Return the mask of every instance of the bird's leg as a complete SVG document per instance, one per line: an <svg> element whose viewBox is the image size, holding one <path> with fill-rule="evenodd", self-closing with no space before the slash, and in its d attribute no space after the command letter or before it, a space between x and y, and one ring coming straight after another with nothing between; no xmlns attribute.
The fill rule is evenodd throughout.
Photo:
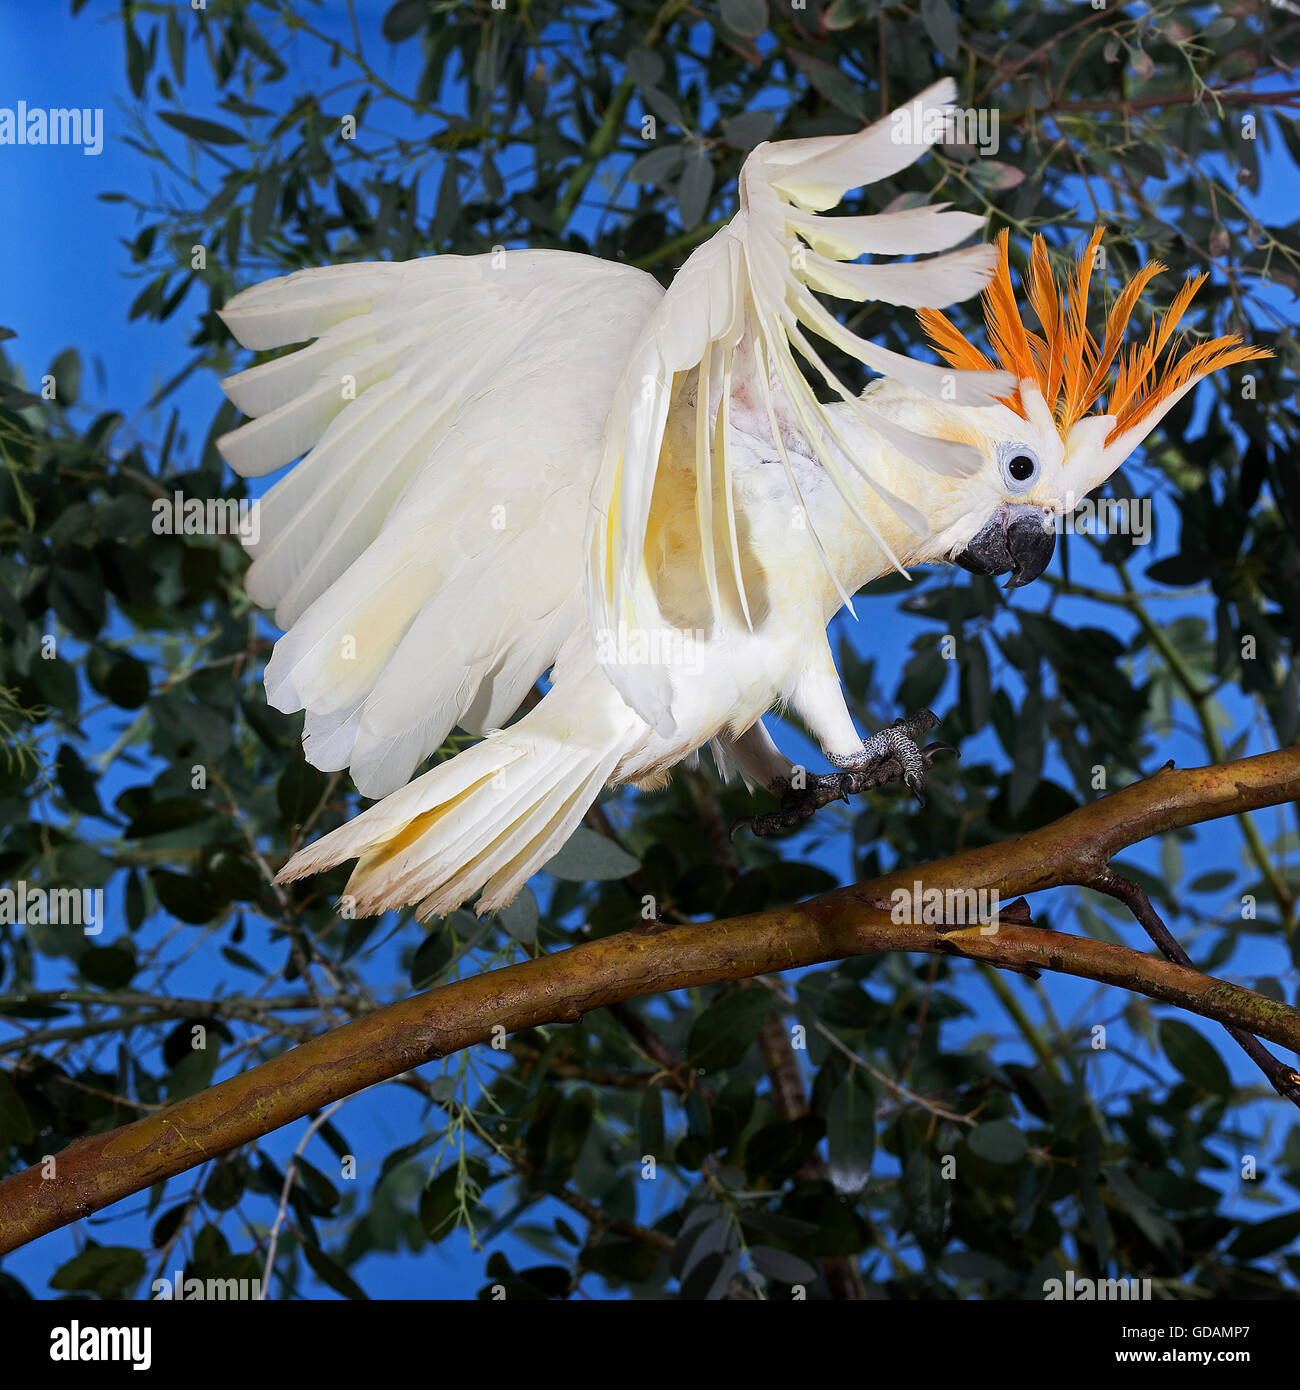
<svg viewBox="0 0 1300 1390"><path fill-rule="evenodd" d="M893 724L863 740L859 751L847 758L828 752L826 757L839 767L860 772L876 768L892 758L901 769L901 779L913 793L919 803L924 805L924 773L928 767L918 743L921 736L938 725L939 719L927 708L912 716L896 720Z"/></svg>
<svg viewBox="0 0 1300 1390"><path fill-rule="evenodd" d="M761 837L806 820L826 804L895 780L902 780L922 803L925 774L940 751L953 751L940 743L921 748L918 740L940 722L929 709L901 720L865 740L860 739L848 710L828 646L813 666L801 673L789 701L821 745L824 756L841 771L830 774L810 774L794 767L787 783L767 784L782 801L778 811L743 818L732 827L732 834L744 824Z"/></svg>

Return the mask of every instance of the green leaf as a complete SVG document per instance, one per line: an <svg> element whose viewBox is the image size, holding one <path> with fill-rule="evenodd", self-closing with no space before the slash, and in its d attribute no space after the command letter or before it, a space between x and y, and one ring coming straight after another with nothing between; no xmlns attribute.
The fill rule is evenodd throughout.
<svg viewBox="0 0 1300 1390"><path fill-rule="evenodd" d="M865 1073L856 1068L841 1080L832 1095L827 1110L828 1171L831 1181L838 1192L849 1194L861 1192L869 1180L875 1145L875 1098Z"/></svg>
<svg viewBox="0 0 1300 1390"><path fill-rule="evenodd" d="M530 945L536 940L539 918L537 901L530 888L525 887L511 903L498 911L497 916L505 930L511 937L525 946Z"/></svg>
<svg viewBox="0 0 1300 1390"><path fill-rule="evenodd" d="M56 771L61 793L72 808L84 814L100 817L104 814L96 789L96 780L73 745L65 743L60 745L56 758Z"/></svg>
<svg viewBox="0 0 1300 1390"><path fill-rule="evenodd" d="M567 842L544 866L544 871L559 879L581 882L621 879L639 869L639 862L608 837L591 830L585 826L579 826Z"/></svg>
<svg viewBox="0 0 1300 1390"><path fill-rule="evenodd" d="M98 635L107 618L105 589L94 556L88 552L78 551L79 558L69 557L69 562L59 564L53 572L50 585L50 600L55 613L74 635L87 641ZM53 663L43 662L46 667Z"/></svg>
<svg viewBox="0 0 1300 1390"><path fill-rule="evenodd" d="M381 31L385 39L391 43L399 43L413 36L421 30L430 13L429 0L398 0L386 13L383 19Z"/></svg>
<svg viewBox="0 0 1300 1390"><path fill-rule="evenodd" d="M136 973L138 967L135 952L129 944L115 944L107 947L91 947L82 954L78 963L79 972L86 982L107 989L120 989L128 985Z"/></svg>
<svg viewBox="0 0 1300 1390"><path fill-rule="evenodd" d="M743 152L747 152L771 136L776 124L776 112L765 110L743 112L723 121L723 136L728 145Z"/></svg>
<svg viewBox="0 0 1300 1390"><path fill-rule="evenodd" d="M949 1184L941 1175L938 1161L923 1150L917 1148L908 1156L903 1168L902 1194L905 1222L924 1250L932 1254L941 1248L947 1220Z"/></svg>
<svg viewBox="0 0 1300 1390"><path fill-rule="evenodd" d="M455 953L455 945L451 933L444 924L436 924L417 949L411 965L410 976L413 989L423 989L432 984L451 962Z"/></svg>
<svg viewBox="0 0 1300 1390"><path fill-rule="evenodd" d="M583 1089L561 1102L554 1115L547 1136L544 1160L540 1166L539 1179L546 1185L565 1183L570 1179L578 1162L595 1117L595 1098L591 1091Z"/></svg>
<svg viewBox="0 0 1300 1390"><path fill-rule="evenodd" d="M959 55L959 41L957 19L948 0L922 0L920 11L923 24L935 46L949 62L955 62Z"/></svg>
<svg viewBox="0 0 1300 1390"><path fill-rule="evenodd" d="M132 817L124 833L126 839L141 839L172 832L192 825L208 816L211 809L208 804L197 796L189 797L170 797L147 802Z"/></svg>
<svg viewBox="0 0 1300 1390"><path fill-rule="evenodd" d="M656 87L664 76L666 70L664 60L659 54L643 47L634 47L627 54L627 73L638 87Z"/></svg>
<svg viewBox="0 0 1300 1390"><path fill-rule="evenodd" d="M1232 1082L1226 1065L1213 1045L1195 1027L1176 1019L1167 1019L1160 1022L1158 1032L1161 1048L1175 1069L1194 1084L1215 1094L1226 1095L1232 1091Z"/></svg>
<svg viewBox="0 0 1300 1390"><path fill-rule="evenodd" d="M328 775L310 764L299 755L291 760L277 782L277 798L283 824L287 827L299 826L312 812L323 797L329 780Z"/></svg>
<svg viewBox="0 0 1300 1390"><path fill-rule="evenodd" d="M275 214L281 189L281 175L279 169L271 169L262 174L258 180L249 212L248 233L250 242L255 246L260 245L266 238Z"/></svg>
<svg viewBox="0 0 1300 1390"><path fill-rule="evenodd" d="M335 1259L309 1241L303 1240L299 1246L309 1266L319 1279L335 1291L350 1300L368 1300L368 1296Z"/></svg>
<svg viewBox="0 0 1300 1390"><path fill-rule="evenodd" d="M0 1070L0 1140L5 1144L19 1145L30 1143L35 1137L36 1132L32 1116L9 1076L4 1070Z"/></svg>
<svg viewBox="0 0 1300 1390"><path fill-rule="evenodd" d="M80 355L76 349L70 347L59 353L50 366L49 371L55 382L56 399L65 408L76 403L80 390L82 367Z"/></svg>
<svg viewBox="0 0 1300 1390"><path fill-rule="evenodd" d="M665 1151L665 1133L662 1089L656 1085L646 1086L643 1092L638 1115L638 1141L641 1155L662 1156Z"/></svg>
<svg viewBox="0 0 1300 1390"><path fill-rule="evenodd" d="M963 644L961 667L961 695L964 713L971 729L977 731L986 727L989 722L991 707L991 687L989 663L982 638L976 636Z"/></svg>
<svg viewBox="0 0 1300 1390"><path fill-rule="evenodd" d="M50 1287L63 1292L87 1291L106 1299L126 1298L146 1275L145 1257L139 1250L121 1246L103 1246L91 1244L59 1268L50 1279Z"/></svg>
<svg viewBox="0 0 1300 1390"><path fill-rule="evenodd" d="M966 1138L972 1152L985 1160L998 1164L1012 1164L1020 1162L1028 1151L1027 1141L1019 1128L1009 1120L1001 1119L977 1125Z"/></svg>
<svg viewBox="0 0 1300 1390"><path fill-rule="evenodd" d="M1253 1260L1268 1254L1300 1238L1300 1209L1253 1224L1242 1224L1239 1233L1228 1248L1228 1254L1240 1260Z"/></svg>
<svg viewBox="0 0 1300 1390"><path fill-rule="evenodd" d="M1168 1253L1177 1250L1180 1244L1179 1229L1157 1211L1150 1197L1119 1167L1113 1166L1103 1170L1106 1184L1127 1213L1151 1243Z"/></svg>
<svg viewBox="0 0 1300 1390"><path fill-rule="evenodd" d="M1017 718L1018 740L1015 745L1013 766L1009 787L1009 808L1013 817L1023 809L1041 780L1044 757L1043 703L1036 691L1029 690L1026 695Z"/></svg>
<svg viewBox="0 0 1300 1390"><path fill-rule="evenodd" d="M661 145L638 157L629 168L628 177L631 182L646 184L662 184L673 176L683 167L686 157L686 147L679 143L668 145Z"/></svg>
<svg viewBox="0 0 1300 1390"><path fill-rule="evenodd" d="M143 98L149 67L148 56L132 24L127 23L125 33L125 39L128 81L135 99L139 100Z"/></svg>
<svg viewBox="0 0 1300 1390"><path fill-rule="evenodd" d="M140 708L150 695L149 667L131 655L114 656L95 648L91 653L87 663L87 676L93 689L113 702L118 708L132 710Z"/></svg>
<svg viewBox="0 0 1300 1390"><path fill-rule="evenodd" d="M642 98L645 104L658 120L670 127L674 127L684 131L689 131L689 122L677 102L669 95L657 87L645 87L642 91Z"/></svg>
<svg viewBox="0 0 1300 1390"><path fill-rule="evenodd" d="M479 1160L470 1158L465 1163L465 1184L462 1193L460 1169L454 1164L435 1176L425 1187L420 1198L418 1211L420 1224L429 1240L436 1243L448 1236L455 1229L462 1202L472 1212L477 1205L476 1193L485 1184L488 1174L486 1166Z"/></svg>
<svg viewBox="0 0 1300 1390"><path fill-rule="evenodd" d="M613 1282L627 1284L637 1284L647 1282L653 1275L657 1258L657 1249L643 1241L605 1236L598 1243L584 1248L581 1255L581 1263L583 1267Z"/></svg>
<svg viewBox="0 0 1300 1390"><path fill-rule="evenodd" d="M243 134L227 126L202 118L194 117L178 112L158 112L162 120L184 135L207 144L226 146L244 145L246 141Z"/></svg>
<svg viewBox="0 0 1300 1390"><path fill-rule="evenodd" d="M150 879L163 909L172 916L183 922L194 925L204 925L223 910L224 905L213 901L213 894L194 878L161 869L150 871Z"/></svg>
<svg viewBox="0 0 1300 1390"><path fill-rule="evenodd" d="M815 1283L818 1272L804 1260L788 1252L768 1246L759 1245L750 1247L750 1256L756 1268L766 1277L778 1283L789 1285Z"/></svg>
<svg viewBox="0 0 1300 1390"><path fill-rule="evenodd" d="M684 228L689 230L698 224L708 209L713 186L713 164L708 152L698 146L692 146L687 153L682 173L679 178L676 191L679 213Z"/></svg>
<svg viewBox="0 0 1300 1390"><path fill-rule="evenodd" d="M767 0L720 0L719 11L723 23L733 31L746 37L755 37L763 32L768 27L769 19Z"/></svg>
<svg viewBox="0 0 1300 1390"><path fill-rule="evenodd" d="M183 86L185 79L186 33L178 18L174 8L169 8L167 12L166 39L172 71L178 86Z"/></svg>
<svg viewBox="0 0 1300 1390"><path fill-rule="evenodd" d="M833 32L848 29L876 15L880 8L880 0L834 0L823 16L823 23L826 29Z"/></svg>
<svg viewBox="0 0 1300 1390"><path fill-rule="evenodd" d="M974 181L993 191L1004 191L1017 187L1024 182L1026 175L1023 170L1004 162L990 159L979 159L970 164L970 173Z"/></svg>
<svg viewBox="0 0 1300 1390"><path fill-rule="evenodd" d="M745 1170L751 1179L765 1179L777 1184L792 1176L808 1160L825 1132L824 1122L816 1115L807 1115L793 1121L779 1121L766 1125L753 1134L746 1143L744 1158Z"/></svg>
<svg viewBox="0 0 1300 1390"><path fill-rule="evenodd" d="M764 988L752 987L747 989L731 988L696 1018L690 1032L686 1055L690 1064L709 1073L731 1067L739 1063L757 1036L772 1006L772 996Z"/></svg>
<svg viewBox="0 0 1300 1390"><path fill-rule="evenodd" d="M866 109L863 97L857 86L842 69L812 57L799 50L789 50L789 57L802 74L817 91L838 110L860 122L866 120Z"/></svg>
<svg viewBox="0 0 1300 1390"><path fill-rule="evenodd" d="M185 1048L171 1067L166 1080L166 1092L168 1100L173 1103L199 1093L210 1086L219 1060L219 1048L218 1035L209 1028L205 1047L190 1047L187 1039L192 1036L191 1025L183 1022L168 1040Z"/></svg>
<svg viewBox="0 0 1300 1390"><path fill-rule="evenodd" d="M1203 582L1208 576L1207 559L1193 554L1178 554L1153 563L1146 569L1146 577L1158 583L1173 586L1189 586Z"/></svg>

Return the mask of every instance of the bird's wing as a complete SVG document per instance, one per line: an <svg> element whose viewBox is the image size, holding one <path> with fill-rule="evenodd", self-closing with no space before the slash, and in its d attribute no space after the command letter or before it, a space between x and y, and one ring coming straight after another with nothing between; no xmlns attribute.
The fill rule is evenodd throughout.
<svg viewBox="0 0 1300 1390"><path fill-rule="evenodd" d="M944 78L905 108L908 131L894 114L854 135L793 140L758 146L745 161L740 180L741 210L731 222L689 257L645 325L614 396L587 536L588 606L593 633L650 632L662 626L647 563L646 538L652 528L656 476L675 389L685 373L696 377L695 501L700 563L714 613L719 612L718 569L728 565L748 621L738 542L727 413L734 390L764 405L794 498L805 506L776 421L772 383L852 513L894 561L829 447L832 440L878 495L921 535L927 530L923 517L873 479L870 461L853 458L796 362L795 350L839 396L864 413L873 427L922 467L950 476L973 472L980 460L967 446L921 436L892 424L855 397L825 364L805 328L877 371L956 404L987 405L1015 385L1006 372L960 371L915 361L850 333L814 296L813 289L847 300L875 300L910 308L944 305L979 292L996 265L995 249L981 245L919 261L852 265L853 259L944 251L978 231L982 219L938 205L865 216L818 217L852 189L890 177L917 160L942 129L942 111L956 97L955 83ZM666 734L673 727L667 672L659 665L609 660L605 671L632 708ZM809 517L806 529L839 586ZM726 538L726 556L718 560L715 534Z"/></svg>
<svg viewBox="0 0 1300 1390"><path fill-rule="evenodd" d="M583 626L583 559L579 546L599 457L603 422L621 365L662 290L640 271L568 253L515 250L478 257L443 256L404 264L365 264L304 271L246 290L221 312L239 342L259 350L316 340L223 382L231 401L254 419L218 441L227 462L242 476L264 475L304 457L263 496L246 589L285 628L266 671L268 698L281 711L306 710L304 748L314 765L333 771L350 766L357 785L370 797L394 791L457 724L476 733L504 724L571 634Z"/></svg>

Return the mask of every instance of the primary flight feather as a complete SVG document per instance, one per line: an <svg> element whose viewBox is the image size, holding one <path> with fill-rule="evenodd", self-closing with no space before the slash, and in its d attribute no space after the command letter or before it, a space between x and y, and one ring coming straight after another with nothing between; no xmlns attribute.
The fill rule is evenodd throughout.
<svg viewBox="0 0 1300 1390"><path fill-rule="evenodd" d="M1196 288L1184 291L1148 340L1119 358L1119 340L1152 267L1117 304L1100 346L1084 323L1093 242L1063 300L1038 241L1025 287L1041 331L1027 330L1016 306L1004 242L953 249L979 231L980 218L941 205L866 216L821 217L849 190L892 176L925 153L909 130L942 131L943 121L886 119L857 134L758 145L742 167L737 216L687 260L667 291L640 271L572 253L522 250L303 271L239 293L221 314L242 345L262 350L315 340L222 383L249 421L218 442L238 474L264 475L301 459L266 493L246 589L283 627L265 676L271 705L305 713L305 756L323 770L347 769L376 806L292 856L279 877L293 880L356 858L347 892L358 915L414 904L421 915L444 914L476 895L480 913L502 907L558 851L606 784L654 785L709 743L723 771L789 796L793 771L760 722L780 702L798 713L837 769L864 769L896 755L919 795L923 766L906 728L862 739L848 712L824 629L860 586L893 568L955 562L1025 584L1049 562L1055 519L1113 471L1176 401L1211 370L1263 354L1230 338L1184 350L1170 337ZM945 364L928 364L885 349L848 331L814 293L917 310ZM993 360L970 344L939 310L984 289ZM820 338L881 374L856 397L825 362ZM456 726L483 741L407 782ZM956 95L949 79L919 97L923 111L942 110ZM545 697L506 729L538 680L550 672ZM1111 414L1086 413L1109 388ZM806 372L838 398L821 403Z"/></svg>

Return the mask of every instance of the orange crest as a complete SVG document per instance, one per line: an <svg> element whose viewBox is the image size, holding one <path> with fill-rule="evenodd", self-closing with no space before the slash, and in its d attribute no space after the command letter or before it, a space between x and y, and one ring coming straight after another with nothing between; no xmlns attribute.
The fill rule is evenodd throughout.
<svg viewBox="0 0 1300 1390"><path fill-rule="evenodd" d="M1117 417L1105 444L1138 425L1189 382L1222 367L1274 355L1268 350L1246 345L1238 335L1226 335L1190 346L1173 332L1208 275L1189 277L1144 343L1133 343L1121 354L1121 342L1138 300L1150 280L1167 268L1161 262L1150 262L1125 286L1109 313L1100 347L1086 326L1088 288L1095 254L1104 230L1097 226L1063 294L1050 268L1045 240L1038 234L1033 239L1030 266L1021 283L1042 332L1036 333L1025 328L1013 293L1006 230L997 236L998 266L984 293L987 332L997 363L975 348L943 313L926 308L917 312L923 328L944 359L955 368L981 370L1002 368L1038 386L1063 438L1105 391L1108 397L1103 412ZM1003 403L1023 416L1027 416L1018 392Z"/></svg>

